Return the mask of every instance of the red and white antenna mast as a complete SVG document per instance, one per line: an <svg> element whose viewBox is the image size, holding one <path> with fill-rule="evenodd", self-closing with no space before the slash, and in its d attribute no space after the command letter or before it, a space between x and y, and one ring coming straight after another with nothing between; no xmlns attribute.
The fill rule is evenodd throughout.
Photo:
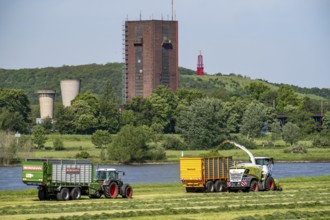
<svg viewBox="0 0 330 220"><path fill-rule="evenodd" d="M200 50L200 54L198 56L197 71L197 75L199 76L203 76L204 74L203 59L203 57Z"/></svg>

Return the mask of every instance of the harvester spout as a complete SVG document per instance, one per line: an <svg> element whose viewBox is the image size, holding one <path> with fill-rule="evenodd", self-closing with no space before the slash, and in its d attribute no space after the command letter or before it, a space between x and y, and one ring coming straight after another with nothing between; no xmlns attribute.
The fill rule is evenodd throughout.
<svg viewBox="0 0 330 220"><path fill-rule="evenodd" d="M251 163L255 165L256 164L255 159L252 153L245 147L237 143L232 141L227 140L222 143L228 143L232 144L246 152L249 156L251 161Z"/></svg>

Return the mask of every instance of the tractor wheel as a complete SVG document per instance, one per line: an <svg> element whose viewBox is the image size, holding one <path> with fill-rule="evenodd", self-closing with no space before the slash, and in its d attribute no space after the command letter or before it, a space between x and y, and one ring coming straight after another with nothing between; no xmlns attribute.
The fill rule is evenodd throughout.
<svg viewBox="0 0 330 220"><path fill-rule="evenodd" d="M224 183L218 180L217 180L214 185L214 191L217 192L224 192L225 191L225 187Z"/></svg>
<svg viewBox="0 0 330 220"><path fill-rule="evenodd" d="M122 197L125 198L132 198L133 192L133 191L132 187L128 184L124 184L122 187L121 191L122 193Z"/></svg>
<svg viewBox="0 0 330 220"><path fill-rule="evenodd" d="M214 192L214 185L212 181L208 181L205 185L205 192Z"/></svg>
<svg viewBox="0 0 330 220"><path fill-rule="evenodd" d="M272 191L276 189L275 182L273 178L274 177L269 176L266 180L265 188L267 192L268 191L271 190Z"/></svg>
<svg viewBox="0 0 330 220"><path fill-rule="evenodd" d="M258 182L255 180L253 180L251 181L250 190L248 191L253 192L258 192L259 190Z"/></svg>
<svg viewBox="0 0 330 220"><path fill-rule="evenodd" d="M72 200L79 200L81 197L81 192L80 188L76 187L72 189L70 193L70 196Z"/></svg>
<svg viewBox="0 0 330 220"><path fill-rule="evenodd" d="M117 197L118 195L118 184L115 182L111 182L109 186L105 186L104 189L104 193L107 199L108 198L112 198L112 199Z"/></svg>
<svg viewBox="0 0 330 220"><path fill-rule="evenodd" d="M69 190L68 188L62 188L60 192L57 193L57 200L61 201L63 200L65 201L70 199L70 195Z"/></svg>

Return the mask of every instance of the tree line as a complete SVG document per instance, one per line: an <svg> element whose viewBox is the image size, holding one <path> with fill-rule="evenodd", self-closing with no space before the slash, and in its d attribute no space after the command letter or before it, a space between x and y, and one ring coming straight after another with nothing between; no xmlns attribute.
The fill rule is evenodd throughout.
<svg viewBox="0 0 330 220"><path fill-rule="evenodd" d="M297 94L291 86L283 85L276 90L263 82L253 81L243 88L236 82L231 80L231 87L237 90L228 91L222 80L207 81L219 86L215 89L201 89L189 88L195 83L203 85L205 82L200 78L187 80L191 85L173 92L166 86L157 87L148 98L136 97L126 103L121 103L112 80L105 81L97 93L86 91L79 94L72 102L71 106L65 107L59 102L55 103L54 119L47 118L39 125L35 124L36 111L31 106L26 91L15 89L0 89L0 128L5 134L11 132L12 137L15 132L31 135L30 142L25 141L26 148L30 150L32 141L37 148L42 148L46 140L45 134L50 133L73 134L86 134L91 135L93 144L102 150L100 157L125 163L164 159L166 149L182 150L189 149L228 149L221 143L226 139L236 139L251 148L255 146L254 140L263 136L269 132L269 146L274 145L279 140L283 140L290 145L294 146L298 140L307 139L312 139L314 146L326 147L330 146L330 113L326 101L323 105L324 109L322 122L314 120L312 116L320 110L320 100L316 100ZM15 145L15 139L7 141L7 145L2 138L0 146L1 151L14 156L19 147ZM287 119L286 124L279 124L278 115L285 115ZM58 150L63 149L63 145L59 139L53 147ZM292 147L292 152L298 149ZM17 149L12 151L7 149Z"/></svg>

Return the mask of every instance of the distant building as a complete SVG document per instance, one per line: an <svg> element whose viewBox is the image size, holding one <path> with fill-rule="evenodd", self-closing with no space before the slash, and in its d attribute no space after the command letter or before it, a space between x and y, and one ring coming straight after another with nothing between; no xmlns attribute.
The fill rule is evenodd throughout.
<svg viewBox="0 0 330 220"><path fill-rule="evenodd" d="M123 30L125 68L123 72L123 101L129 100L136 96L148 97L157 86L161 84L166 85L174 91L176 91L179 85L178 80L178 21L169 20L141 20L137 21L126 21Z"/></svg>

